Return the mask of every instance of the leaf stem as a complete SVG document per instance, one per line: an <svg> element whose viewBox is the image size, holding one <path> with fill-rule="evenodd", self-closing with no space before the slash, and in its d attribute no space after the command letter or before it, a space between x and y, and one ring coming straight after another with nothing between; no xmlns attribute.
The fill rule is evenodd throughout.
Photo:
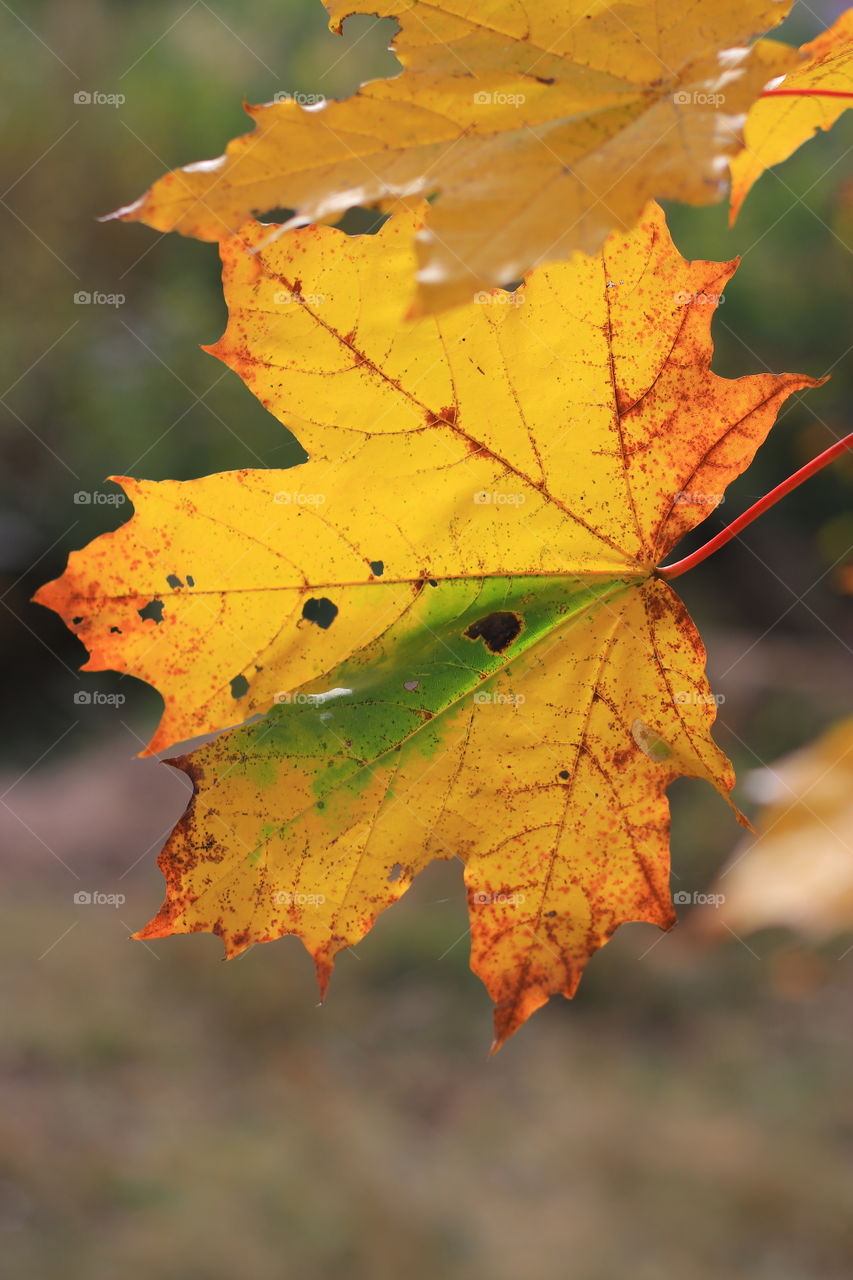
<svg viewBox="0 0 853 1280"><path fill-rule="evenodd" d="M657 575L666 580L671 580L682 575L706 559L736 536L765 511L844 452L853 448L853 432L824 451L782 482L751 506L707 543L683 559L671 565L658 567Z"/></svg>
<svg viewBox="0 0 853 1280"><path fill-rule="evenodd" d="M853 98L853 92L849 91L814 88L778 88L771 90L765 90L758 97L763 98L781 96L814 96L840 98Z"/></svg>

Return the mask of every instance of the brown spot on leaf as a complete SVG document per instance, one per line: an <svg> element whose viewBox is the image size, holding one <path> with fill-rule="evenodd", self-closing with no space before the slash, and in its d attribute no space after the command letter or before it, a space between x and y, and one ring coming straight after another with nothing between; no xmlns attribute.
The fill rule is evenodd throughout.
<svg viewBox="0 0 853 1280"><path fill-rule="evenodd" d="M464 632L465 637L473 641L482 639L487 649L494 653L503 653L520 633L523 626L523 620L517 613L506 611L498 611L488 615L474 623Z"/></svg>
<svg viewBox="0 0 853 1280"><path fill-rule="evenodd" d="M158 599L154 599L138 610L139 617L143 620L151 620L158 624L162 622L164 607L163 601Z"/></svg>
<svg viewBox="0 0 853 1280"><path fill-rule="evenodd" d="M332 624L339 611L338 607L327 597L311 598L305 601L302 611L302 617L307 621L314 623L322 629L328 629Z"/></svg>
<svg viewBox="0 0 853 1280"><path fill-rule="evenodd" d="M426 417L427 424L431 426L441 422L451 426L456 426L458 421L458 407L454 405L441 408L437 413L428 410Z"/></svg>

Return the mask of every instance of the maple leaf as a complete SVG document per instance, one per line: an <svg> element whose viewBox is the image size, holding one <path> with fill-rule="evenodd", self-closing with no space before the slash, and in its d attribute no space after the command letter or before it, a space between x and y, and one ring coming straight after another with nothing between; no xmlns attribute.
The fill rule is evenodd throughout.
<svg viewBox="0 0 853 1280"><path fill-rule="evenodd" d="M673 248L661 210L653 205L633 233L611 236L601 255L537 269L515 294L496 290L482 302L401 327L392 301L411 274L416 216L399 214L375 236L354 237L316 226L269 244L268 227L253 223L222 246L229 327L213 349L299 437L311 461L283 472L243 471L180 483L123 482L137 509L129 523L71 556L66 574L37 597L65 615L100 664L139 674L161 688L167 708L152 749L275 706L268 715L174 762L194 780L196 795L161 856L168 898L141 938L204 930L220 935L228 955L291 931L303 938L325 988L336 952L357 942L431 858L462 857L472 919L472 964L496 1002L495 1041L499 1044L553 993L573 994L586 959L627 919L669 926L667 785L679 774L699 775L726 793L733 783L730 766L709 735L716 708L705 678L703 646L679 599L654 568L721 499L727 483L746 468L786 396L816 380L768 373L729 381L710 372L712 305L738 265L683 261Z"/></svg>
<svg viewBox="0 0 853 1280"><path fill-rule="evenodd" d="M749 110L744 131L744 147L730 162L732 181L730 221L734 222L745 198L758 178L770 167L785 160L816 132L829 129L853 101L853 10L848 10L839 17L834 25L799 50L803 62L773 86L774 92L756 102Z"/></svg>
<svg viewBox="0 0 853 1280"><path fill-rule="evenodd" d="M678 0L590 5L586 0L542 0L530 7L512 0L480 5L444 0L327 0L334 30L352 13L374 13L400 21L393 46L405 70L396 78L366 83L353 98L304 107L294 100L247 108L255 132L232 141L221 159L187 166L164 176L141 199L112 215L215 241L238 229L249 216L282 207L296 210L293 223L336 220L348 207L436 195L418 241L416 312L441 310L469 299L477 289L516 281L534 264L569 256L576 248L596 254L608 232L631 227L650 198L671 198L702 205L724 198L727 159L741 147L743 116L769 79L788 70L798 60L795 49L763 40L748 48L738 47L786 17L790 0L723 0L686 9Z"/></svg>
<svg viewBox="0 0 853 1280"><path fill-rule="evenodd" d="M702 909L704 929L718 933L728 930L740 934L783 924L813 939L830 937L853 926L853 717L835 723L811 743L762 770L753 771L746 781L762 806L756 824L759 833L738 846L711 891L721 899L717 907Z"/></svg>

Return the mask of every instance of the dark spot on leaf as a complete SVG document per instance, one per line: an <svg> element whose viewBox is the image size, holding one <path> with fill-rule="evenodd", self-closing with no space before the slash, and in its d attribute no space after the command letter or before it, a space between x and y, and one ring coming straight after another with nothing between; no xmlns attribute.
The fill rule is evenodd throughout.
<svg viewBox="0 0 853 1280"><path fill-rule="evenodd" d="M561 770L559 774L559 778L566 780L571 776L568 770Z"/></svg>
<svg viewBox="0 0 853 1280"><path fill-rule="evenodd" d="M183 587L183 581L175 574L169 574L166 580L170 588L175 589Z"/></svg>
<svg viewBox="0 0 853 1280"><path fill-rule="evenodd" d="M305 603L302 610L302 617L307 621L314 623L323 629L328 629L339 612L338 608L332 601L325 597L309 598Z"/></svg>
<svg viewBox="0 0 853 1280"><path fill-rule="evenodd" d="M498 611L488 615L474 623L464 633L465 637L473 641L481 638L487 648L494 653L503 653L521 632L523 624L521 617L516 613L507 611Z"/></svg>
<svg viewBox="0 0 853 1280"><path fill-rule="evenodd" d="M427 581L429 581L429 585L434 588L438 586L438 584L437 580L431 579Z"/></svg>
<svg viewBox="0 0 853 1280"><path fill-rule="evenodd" d="M121 634L121 628L117 626L110 626L110 634Z"/></svg>
<svg viewBox="0 0 853 1280"><path fill-rule="evenodd" d="M186 578L186 582L189 587L194 587L195 585L193 576L188 574Z"/></svg>
<svg viewBox="0 0 853 1280"><path fill-rule="evenodd" d="M549 77L534 76L534 79L538 82L545 85L551 85L555 83L555 78Z"/></svg>
<svg viewBox="0 0 853 1280"><path fill-rule="evenodd" d="M453 426L457 425L458 417L458 407L454 405L441 408L437 413L429 411L426 418L428 425L435 425L440 422Z"/></svg>
<svg viewBox="0 0 853 1280"><path fill-rule="evenodd" d="M82 623L84 619L82 615L79 615L72 618L72 625L76 626Z"/></svg>
<svg viewBox="0 0 853 1280"><path fill-rule="evenodd" d="M369 566L372 573L376 576L381 576L384 572L384 562L380 560L369 562Z"/></svg>
<svg viewBox="0 0 853 1280"><path fill-rule="evenodd" d="M557 914L556 910L550 910L543 913L547 917L553 917Z"/></svg>
<svg viewBox="0 0 853 1280"><path fill-rule="evenodd" d="M317 802L316 807L319 810L325 810L325 801L321 800Z"/></svg>
<svg viewBox="0 0 853 1280"><path fill-rule="evenodd" d="M142 620L151 620L158 624L162 622L164 607L164 602L158 599L154 599L142 608L137 611Z"/></svg>
<svg viewBox="0 0 853 1280"><path fill-rule="evenodd" d="M234 677L230 682L230 686L232 697L238 699L242 697L247 693L249 686L248 680L241 674Z"/></svg>
<svg viewBox="0 0 853 1280"><path fill-rule="evenodd" d="M388 882L393 882L399 879L403 869L401 864L398 862L392 867L388 876Z"/></svg>

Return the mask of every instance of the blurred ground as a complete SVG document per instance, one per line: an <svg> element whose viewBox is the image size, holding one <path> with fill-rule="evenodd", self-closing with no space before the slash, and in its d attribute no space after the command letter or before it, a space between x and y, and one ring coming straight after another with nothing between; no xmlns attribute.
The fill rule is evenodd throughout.
<svg viewBox="0 0 853 1280"><path fill-rule="evenodd" d="M490 1010L469 970L459 867L434 866L356 951L343 955L325 1007L317 1008L310 963L290 938L221 966L217 941L199 936L146 945L126 941L162 899L155 852L186 800L182 779L156 762L132 759L157 716L157 697L132 680L76 673L83 652L54 616L26 602L37 585L62 571L67 553L127 515L105 501L75 505L76 491L113 495L106 474L187 477L244 465L286 466L303 456L284 430L198 344L218 338L224 319L213 248L93 219L136 195L167 166L215 154L244 124L240 100L267 100L280 89L342 96L368 75L393 74L388 25L361 18L332 38L315 0L257 0L241 5L76 0L14 0L0 8L0 57L11 90L2 109L4 285L0 583L5 732L0 740L0 840L4 849L1 970L6 1016L0 1149L0 1255L15 1280L148 1278L459 1277L673 1280L846 1280L853 1270L852 937L809 950L779 930L708 949L685 923L670 935L630 925L594 960L574 1003L555 1002L489 1061ZM686 255L745 259L715 322L717 371L733 376L767 367L833 375L829 385L793 401L755 465L699 533L701 539L849 427L852 196L850 119L759 183L733 232L722 210L671 210L673 232ZM838 578L853 541L850 461L815 479L679 585L706 638L714 687L723 697L718 738L743 772L799 746L852 707L850 606ZM740 834L725 806L697 782L673 788L675 889L692 894L708 887ZM810 39L842 6L797 5L786 35ZM125 94L121 108L74 103L78 91ZM119 307L75 304L77 291L124 294ZM75 693L121 695L120 707L77 704ZM121 903L74 903L75 893L123 896Z"/></svg>

